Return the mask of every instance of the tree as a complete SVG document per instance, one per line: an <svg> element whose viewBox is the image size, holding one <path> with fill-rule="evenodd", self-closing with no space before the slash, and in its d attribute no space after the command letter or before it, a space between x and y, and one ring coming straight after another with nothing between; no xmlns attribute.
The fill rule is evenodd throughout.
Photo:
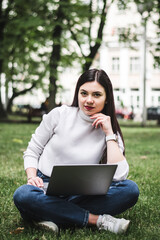
<svg viewBox="0 0 160 240"><path fill-rule="evenodd" d="M49 91L49 110L50 110L56 106L56 96L58 85L57 87L58 73L58 68L61 58L61 53L62 45L61 41L63 29L63 25L62 24L65 19L65 14L64 7L68 1L62 0L59 1L59 7L58 5L57 12L55 22L55 27L53 28L52 37L53 44L52 47L52 51L51 53L49 67L50 75L49 80L50 78Z"/></svg>
<svg viewBox="0 0 160 240"><path fill-rule="evenodd" d="M41 25L44 25L44 21L43 17L45 10L45 4L41 8L43 1L39 0L34 1L34 5L31 0L27 1L10 0L6 1L1 0L0 3L0 43L0 77L4 72L5 76L5 86L7 91L9 83L12 88L12 96L8 100L7 109L5 110L2 104L2 100L0 95L0 116L6 116L8 111L10 113L13 100L18 96L30 91L36 86L42 86L42 80L45 75L47 71L47 55L46 57L38 50L44 46L44 44L41 29L37 28Z"/></svg>
<svg viewBox="0 0 160 240"><path fill-rule="evenodd" d="M157 22L154 23L157 25L157 30L158 28L157 33L157 41L158 39L157 45L154 50L153 57L154 55L155 63L155 67L159 68L160 70L160 1L158 0L155 2L155 11L158 15L158 17L159 17ZM160 119L159 121L159 126L160 124Z"/></svg>
<svg viewBox="0 0 160 240"><path fill-rule="evenodd" d="M88 54L86 55L83 51L80 43L76 33L71 29L72 36L73 38L77 43L77 44L80 48L83 58L84 64L83 62L82 67L83 71L85 71L89 69L101 45L103 37L103 31L105 24L107 12L107 7L109 8L109 4L108 6L106 6L107 2L106 0L101 1L98 3L97 1L97 9L94 9L93 4L96 1L91 0L89 5L88 18L88 27L86 36L86 40L85 44L88 45ZM97 27L97 30L96 37L93 37L92 34L93 29L91 28L94 28ZM99 22L98 26L95 25L95 21L94 21L95 19L98 23ZM112 4L113 1L112 0L110 4Z"/></svg>
<svg viewBox="0 0 160 240"><path fill-rule="evenodd" d="M91 45L93 42L91 38L91 27L93 19L102 13L98 14L99 8L97 11L92 9L92 0L89 4L79 0L76 2L71 0L47 1L38 0L34 1L34 6L32 0L26 1L11 0L5 1L1 0L1 12L0 16L1 22L1 57L0 74L5 73L5 80L6 89L8 89L8 84L12 85L12 95L8 101L7 110L9 113L13 101L16 97L29 91L42 82L43 77L49 75L50 85L49 89L50 101L50 109L54 107L56 104L55 100L58 87L58 71L59 66L67 66L72 65L72 61L78 58L79 60L79 53L76 51L70 51L71 37L72 35L72 41L76 41L80 48L84 43L83 39L89 42L89 47L90 51L88 55L81 55L85 60L84 69L88 69L100 45L102 37L102 31L104 24L105 9L106 1L104 1L103 16L99 30L94 46ZM89 29L86 27L88 18L90 22ZM82 30L79 31L77 27L83 24ZM41 54L40 49L45 49ZM66 35L70 36L67 40ZM7 6L3 6L5 2ZM1 116L4 112L1 111ZM50 49L49 51L44 48Z"/></svg>
<svg viewBox="0 0 160 240"><path fill-rule="evenodd" d="M79 62L83 71L89 69L101 45L103 38L103 31L105 24L108 9L115 0L110 0L109 4L106 0L90 0L86 1L80 0L75 1L73 0L37 0L33 1L17 0L0 0L0 77L3 72L6 77L6 90L9 82L13 89L13 93L8 102L7 110L10 110L14 98L29 91L35 87L43 87L43 79L49 79L49 93L50 109L56 106L56 94L59 87L58 79L59 73L66 67L71 66L75 60ZM122 8L126 9L129 2L136 2L140 0L117 0L117 4ZM159 12L159 0L152 0L154 3L154 11ZM127 35L135 40L137 36L128 29ZM5 113L0 96L0 110L1 116ZM122 41L126 41L126 30L123 35L122 31L120 35ZM156 61L158 62L159 57L155 56Z"/></svg>
<svg viewBox="0 0 160 240"><path fill-rule="evenodd" d="M103 34L103 30L105 23L107 11L106 10L106 0L100 1L96 1L90 0L87 4L82 1L79 1L75 4L74 2L61 0L57 9L56 27L53 30L53 39L52 51L50 61L50 84L49 109L52 109L56 104L55 100L58 87L57 85L58 75L58 68L65 61L69 63L76 59L80 61L83 71L89 69L98 50L101 45ZM97 33L95 38L93 38L92 33L92 28L97 27ZM76 51L78 50L73 47L72 49L68 46L74 46L76 43L80 51ZM99 20L99 24L95 24L94 19ZM96 10L94 9L93 2L97 4ZM87 54L85 54L84 46L87 47ZM69 40L65 40L67 35L70 36ZM62 54L66 51L70 54ZM79 52L82 54L79 57Z"/></svg>
<svg viewBox="0 0 160 240"><path fill-rule="evenodd" d="M8 19L9 19L9 13L11 4L12 6L13 0L9 0L9 3L10 7L9 5L5 10L3 7L4 1L2 0L0 0L0 117L6 117L6 113L2 103L1 88L1 78L3 71L3 66L4 60L2 56L3 52L3 48L5 27L6 27Z"/></svg>

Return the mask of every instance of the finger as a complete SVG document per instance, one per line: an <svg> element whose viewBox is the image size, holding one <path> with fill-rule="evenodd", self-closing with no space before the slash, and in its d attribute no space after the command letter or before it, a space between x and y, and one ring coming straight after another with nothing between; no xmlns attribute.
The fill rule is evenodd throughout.
<svg viewBox="0 0 160 240"><path fill-rule="evenodd" d="M96 119L92 124L94 127L96 125L98 121L103 121L104 120L103 117L100 117L96 118Z"/></svg>
<svg viewBox="0 0 160 240"><path fill-rule="evenodd" d="M100 113L96 114L93 115L89 117L92 119L102 117L106 119L110 119L110 116Z"/></svg>
<svg viewBox="0 0 160 240"><path fill-rule="evenodd" d="M31 180L28 180L27 184L30 185L36 186L36 184L34 180L33 179L29 179Z"/></svg>
<svg viewBox="0 0 160 240"><path fill-rule="evenodd" d="M95 128L96 128L100 125L101 127L104 123L104 120L102 119L97 119L94 124Z"/></svg>
<svg viewBox="0 0 160 240"><path fill-rule="evenodd" d="M41 178L37 178L39 179L37 180L39 185L39 187L43 187L44 186L43 181Z"/></svg>
<svg viewBox="0 0 160 240"><path fill-rule="evenodd" d="M96 118L100 116L103 116L105 114L97 113L99 114L95 114L89 117L92 119Z"/></svg>
<svg viewBox="0 0 160 240"><path fill-rule="evenodd" d="M43 180L41 178L37 177L33 179L35 180L34 181L37 187L43 187Z"/></svg>
<svg viewBox="0 0 160 240"><path fill-rule="evenodd" d="M43 187L43 180L42 179L38 177L33 177L35 178L32 178L28 180L28 184L31 185L39 187Z"/></svg>

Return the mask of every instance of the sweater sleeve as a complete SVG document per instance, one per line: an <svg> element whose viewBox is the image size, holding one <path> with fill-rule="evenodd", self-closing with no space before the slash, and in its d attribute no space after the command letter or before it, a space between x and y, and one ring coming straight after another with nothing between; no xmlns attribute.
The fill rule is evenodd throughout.
<svg viewBox="0 0 160 240"><path fill-rule="evenodd" d="M117 163L118 166L113 178L113 181L119 181L126 180L127 177L129 172L129 166L127 161L125 157L124 156L124 160ZM123 142L119 133L117 133L118 138L117 142L120 150L123 155L124 150L124 146Z"/></svg>
<svg viewBox="0 0 160 240"><path fill-rule="evenodd" d="M126 180L127 177L129 172L129 166L125 158L123 159L125 160L118 162L118 164L117 169L114 175L113 180L114 181L119 181Z"/></svg>
<svg viewBox="0 0 160 240"><path fill-rule="evenodd" d="M45 146L54 133L54 129L56 126L58 122L59 118L59 108L54 108L50 113L43 115L42 121L41 122L39 126L36 130L31 139L25 152L24 153L23 157L24 159L24 166L25 170L30 167L36 168L36 170L38 166L38 162L39 158L43 151Z"/></svg>

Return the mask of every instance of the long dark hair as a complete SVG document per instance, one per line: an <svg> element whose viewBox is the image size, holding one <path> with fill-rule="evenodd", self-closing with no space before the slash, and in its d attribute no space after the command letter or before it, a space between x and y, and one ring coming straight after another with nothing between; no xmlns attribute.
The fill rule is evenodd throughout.
<svg viewBox="0 0 160 240"><path fill-rule="evenodd" d="M124 144L124 141L122 133L118 122L116 116L114 99L113 92L112 84L108 76L104 70L92 69L90 69L83 73L79 78L76 86L75 91L74 97L71 106L78 107L78 93L81 86L87 82L97 81L100 84L104 87L106 94L107 102L104 107L102 111L102 113L106 115L111 117L111 122L113 130L113 132L117 134L118 131Z"/></svg>

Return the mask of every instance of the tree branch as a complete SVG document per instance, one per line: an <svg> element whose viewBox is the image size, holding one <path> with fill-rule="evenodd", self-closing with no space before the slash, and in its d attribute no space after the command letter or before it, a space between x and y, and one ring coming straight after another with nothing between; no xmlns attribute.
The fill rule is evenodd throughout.
<svg viewBox="0 0 160 240"><path fill-rule="evenodd" d="M90 11L89 18L89 44L91 47L91 35L92 21L92 10L93 4L93 0L90 0L89 11Z"/></svg>
<svg viewBox="0 0 160 240"><path fill-rule="evenodd" d="M90 54L85 58L86 60L86 62L83 67L83 70L88 70L92 63L92 61L94 58L98 50L101 45L102 42L103 32L104 27L107 13L106 9L107 1L105 0L103 0L103 7L101 15L101 19L97 34L97 38L96 39L95 44L94 46L90 46Z"/></svg>
<svg viewBox="0 0 160 240"><path fill-rule="evenodd" d="M25 94L29 91L30 91L35 87L37 83L35 81L30 88L27 88L18 92L14 91L13 96L14 94L14 98L20 95L24 95Z"/></svg>
<svg viewBox="0 0 160 240"><path fill-rule="evenodd" d="M86 58L85 54L84 54L80 43L77 38L76 34L72 31L72 27L69 20L68 19L69 31L71 32L73 40L77 43L78 46L83 57Z"/></svg>

